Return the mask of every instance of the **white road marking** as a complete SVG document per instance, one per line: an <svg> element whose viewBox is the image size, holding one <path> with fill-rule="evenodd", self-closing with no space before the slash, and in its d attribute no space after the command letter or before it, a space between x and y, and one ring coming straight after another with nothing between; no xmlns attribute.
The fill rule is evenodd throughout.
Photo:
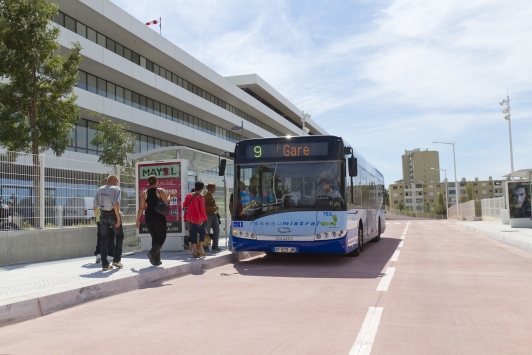
<svg viewBox="0 0 532 355"><path fill-rule="evenodd" d="M377 288L377 291L387 291L390 283L395 271L395 267L388 267L385 273L381 279Z"/></svg>
<svg viewBox="0 0 532 355"><path fill-rule="evenodd" d="M403 240L399 243L398 247L400 247L398 248L403 247L404 240Z"/></svg>
<svg viewBox="0 0 532 355"><path fill-rule="evenodd" d="M401 224L397 222L395 223L393 224Z"/></svg>
<svg viewBox="0 0 532 355"><path fill-rule="evenodd" d="M403 240L405 239L405 235L404 233L401 237L402 241Z"/></svg>
<svg viewBox="0 0 532 355"><path fill-rule="evenodd" d="M400 251L398 250L396 250L392 256L390 260L391 261L398 261L398 259Z"/></svg>
<svg viewBox="0 0 532 355"><path fill-rule="evenodd" d="M373 345L378 328L383 310L383 307L370 307L367 314L361 329L360 330L353 346L350 351L349 355L370 355L372 346Z"/></svg>

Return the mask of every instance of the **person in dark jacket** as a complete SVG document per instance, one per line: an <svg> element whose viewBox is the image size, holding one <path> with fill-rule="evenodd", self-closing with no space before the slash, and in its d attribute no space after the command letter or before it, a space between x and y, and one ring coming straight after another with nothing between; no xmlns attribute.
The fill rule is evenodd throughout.
<svg viewBox="0 0 532 355"><path fill-rule="evenodd" d="M162 264L160 255L160 251L166 239L167 231L166 217L155 210L155 206L159 198L168 205L170 201L170 198L177 194L167 194L165 190L158 187L157 177L151 174L148 178L148 183L150 184L150 188L140 195L140 204L136 222L136 228L138 229L140 225L140 219L146 205L147 205L145 212L145 221L148 230L152 238L152 248L147 254L151 264L155 266Z"/></svg>

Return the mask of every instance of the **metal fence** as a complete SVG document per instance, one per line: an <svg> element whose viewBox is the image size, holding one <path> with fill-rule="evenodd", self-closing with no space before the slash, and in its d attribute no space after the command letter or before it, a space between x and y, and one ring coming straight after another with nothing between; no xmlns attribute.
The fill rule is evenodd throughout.
<svg viewBox="0 0 532 355"><path fill-rule="evenodd" d="M415 218L432 219L446 219L446 215L442 214L437 214L418 211L406 210L402 210L386 206L386 211L393 214Z"/></svg>
<svg viewBox="0 0 532 355"><path fill-rule="evenodd" d="M110 167L99 163L73 160L43 155L38 155L0 150L0 229L5 230L28 229L38 229L91 224L95 224L95 217L93 207L93 198L97 190L101 185L102 179L112 173L118 175L122 192L121 205L125 209L136 201L135 180L132 169L125 169L118 166Z"/></svg>
<svg viewBox="0 0 532 355"><path fill-rule="evenodd" d="M482 217L497 219L501 219L501 210L506 208L505 205L505 197L497 197L499 198L483 199L482 198L481 202Z"/></svg>

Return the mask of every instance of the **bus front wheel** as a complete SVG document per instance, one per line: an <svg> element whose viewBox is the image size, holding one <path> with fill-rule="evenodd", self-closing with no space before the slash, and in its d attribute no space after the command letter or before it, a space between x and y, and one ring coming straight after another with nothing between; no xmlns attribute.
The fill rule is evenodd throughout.
<svg viewBox="0 0 532 355"><path fill-rule="evenodd" d="M358 244L357 248L352 251L349 255L353 257L358 257L363 250L363 230L361 225L358 229Z"/></svg>
<svg viewBox="0 0 532 355"><path fill-rule="evenodd" d="M378 242L380 241L381 233L381 221L379 217L378 224L378 235L376 237L372 239L372 242Z"/></svg>

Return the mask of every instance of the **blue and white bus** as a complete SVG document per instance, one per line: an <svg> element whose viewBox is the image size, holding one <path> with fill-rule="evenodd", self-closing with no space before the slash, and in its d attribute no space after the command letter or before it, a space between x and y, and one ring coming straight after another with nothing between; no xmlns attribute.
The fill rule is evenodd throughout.
<svg viewBox="0 0 532 355"><path fill-rule="evenodd" d="M234 157L235 161L235 178L232 211L232 224L233 246L236 251L263 251L267 253L323 253L359 255L365 243L371 240L378 241L386 226L383 201L384 179L381 173L376 169L355 150L346 144L340 136L302 136L253 139L243 140L236 144Z"/></svg>

